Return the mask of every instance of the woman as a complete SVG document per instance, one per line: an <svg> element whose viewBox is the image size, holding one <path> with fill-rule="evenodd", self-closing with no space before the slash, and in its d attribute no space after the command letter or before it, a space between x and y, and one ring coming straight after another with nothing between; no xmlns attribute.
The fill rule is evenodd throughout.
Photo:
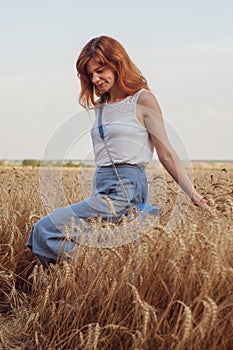
<svg viewBox="0 0 233 350"><path fill-rule="evenodd" d="M95 218L100 214L104 220L112 220L116 222L125 214L130 207L137 206L144 209L151 214L159 215L157 208L149 205L148 186L145 171L145 165L151 161L154 147L160 161L172 177L189 196L194 204L200 207L208 207L211 203L196 191L185 171L176 153L170 144L165 130L161 111L155 96L150 90L146 80L131 60L124 48L119 42L112 38L105 36L100 36L89 41L82 50L78 58L76 67L81 84L80 103L85 108L95 107L97 116L91 132L97 168L95 173L93 187L93 196L88 199L57 210L37 222L34 226L28 239L27 244L39 258L43 265L53 262L58 258L65 259L65 253L70 251L75 247L75 242L69 242L64 245L61 252L61 241L65 239L64 226L71 215L78 226L80 219L86 219L91 216Z"/></svg>

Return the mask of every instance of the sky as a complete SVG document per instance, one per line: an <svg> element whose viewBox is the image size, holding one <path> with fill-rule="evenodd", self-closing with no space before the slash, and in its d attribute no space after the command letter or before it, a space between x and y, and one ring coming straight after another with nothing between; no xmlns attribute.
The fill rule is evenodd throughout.
<svg viewBox="0 0 233 350"><path fill-rule="evenodd" d="M93 117L87 114L78 103L80 88L75 68L77 58L82 48L91 38L101 35L112 36L123 44L131 58L147 79L160 104L164 118L172 132L170 137L175 146L181 143L183 148L191 160L232 160L233 150L233 6L232 0L194 0L173 0L113 1L43 0L39 1L29 0L0 0L0 40L1 44L0 85L0 116L1 120L0 159L42 159L52 154L51 149L59 145L58 135L65 135L70 141L66 142L63 156L68 159L88 158L91 154L91 145L89 131Z"/></svg>

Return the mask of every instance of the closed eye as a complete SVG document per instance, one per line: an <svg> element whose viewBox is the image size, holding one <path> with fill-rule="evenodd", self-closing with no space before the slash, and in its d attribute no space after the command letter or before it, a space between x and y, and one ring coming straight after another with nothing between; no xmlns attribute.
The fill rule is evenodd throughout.
<svg viewBox="0 0 233 350"><path fill-rule="evenodd" d="M104 72L104 68L101 68L95 71L98 73L99 73L99 74Z"/></svg>
<svg viewBox="0 0 233 350"><path fill-rule="evenodd" d="M102 67L97 69L94 71L98 74L100 74L104 72L104 67ZM93 76L93 74L92 73L88 73L88 77L91 79Z"/></svg>

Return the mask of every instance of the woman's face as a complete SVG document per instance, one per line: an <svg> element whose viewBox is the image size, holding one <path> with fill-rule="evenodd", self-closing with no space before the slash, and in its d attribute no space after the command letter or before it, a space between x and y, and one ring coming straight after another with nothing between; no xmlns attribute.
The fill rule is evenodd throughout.
<svg viewBox="0 0 233 350"><path fill-rule="evenodd" d="M115 83L115 76L113 71L105 66L102 66L98 61L93 58L88 61L87 66L86 65L88 75L91 81L94 86L96 91L101 95L107 91L111 90L114 87Z"/></svg>

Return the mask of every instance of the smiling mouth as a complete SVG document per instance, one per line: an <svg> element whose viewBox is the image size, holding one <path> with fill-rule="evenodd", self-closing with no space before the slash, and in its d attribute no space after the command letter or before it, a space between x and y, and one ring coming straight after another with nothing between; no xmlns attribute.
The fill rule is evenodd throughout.
<svg viewBox="0 0 233 350"><path fill-rule="evenodd" d="M99 85L95 87L98 89L101 89L105 86L105 82Z"/></svg>

